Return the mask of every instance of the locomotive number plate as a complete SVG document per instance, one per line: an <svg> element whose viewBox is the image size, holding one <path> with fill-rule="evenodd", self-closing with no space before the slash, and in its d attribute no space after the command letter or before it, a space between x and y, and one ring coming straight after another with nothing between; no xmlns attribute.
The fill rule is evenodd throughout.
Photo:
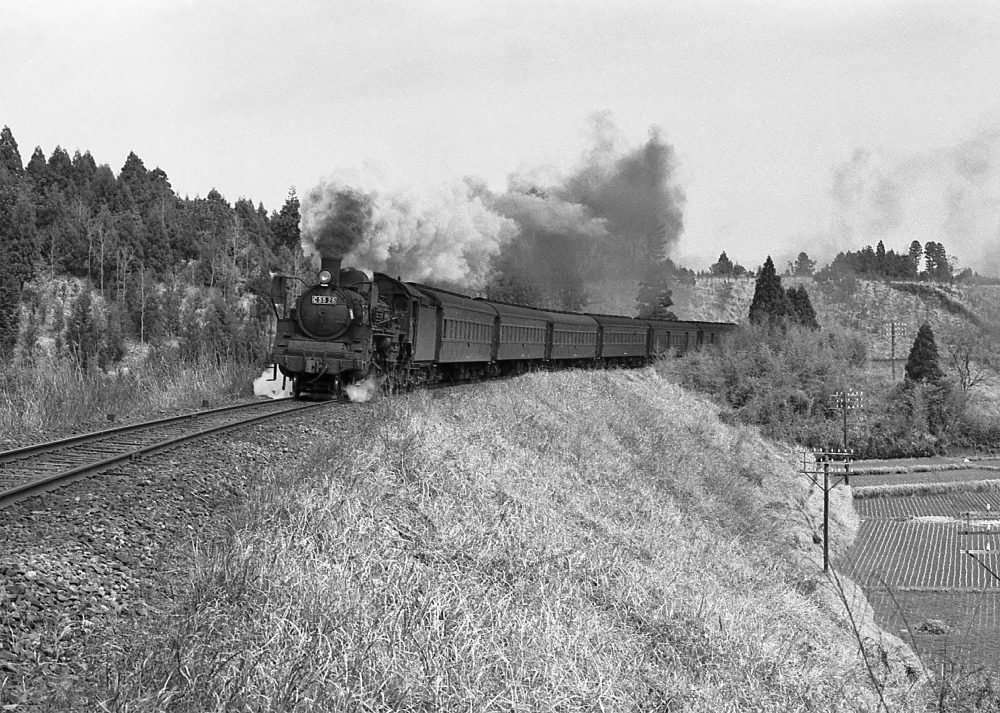
<svg viewBox="0 0 1000 713"><path fill-rule="evenodd" d="M321 305L337 305L337 295L312 295L311 300L312 304Z"/></svg>

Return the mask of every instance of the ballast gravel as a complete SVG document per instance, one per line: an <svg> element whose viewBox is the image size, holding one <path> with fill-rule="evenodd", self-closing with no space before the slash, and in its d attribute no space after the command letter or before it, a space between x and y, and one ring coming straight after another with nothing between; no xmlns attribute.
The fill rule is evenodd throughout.
<svg viewBox="0 0 1000 713"><path fill-rule="evenodd" d="M96 701L79 700L79 692L94 691L100 672L89 670L80 649L120 618L140 614L152 603L170 599L175 584L170 574L192 550L191 543L214 532L223 516L243 496L251 478L266 466L277 463L291 469L305 457L317 431L308 424L312 414L286 417L212 436L109 472L81 480L59 490L0 509L0 712L75 710L94 709Z"/></svg>

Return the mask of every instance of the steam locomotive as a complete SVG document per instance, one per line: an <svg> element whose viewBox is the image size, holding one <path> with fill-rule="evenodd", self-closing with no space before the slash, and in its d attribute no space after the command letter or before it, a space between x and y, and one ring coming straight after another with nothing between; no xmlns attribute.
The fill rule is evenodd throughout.
<svg viewBox="0 0 1000 713"><path fill-rule="evenodd" d="M498 303L398 279L377 272L371 277L356 269L342 267L340 258L323 258L317 282L311 285L282 274L273 278L271 292L277 323L270 359L284 377L291 380L294 395L341 395L344 387L367 378L376 378L384 390L395 391L441 381L459 381L497 375L516 374L535 368L599 365L642 366L658 356L720 341L735 325L729 323L649 320L607 315L570 313ZM300 294L294 295L291 287L299 287Z"/></svg>

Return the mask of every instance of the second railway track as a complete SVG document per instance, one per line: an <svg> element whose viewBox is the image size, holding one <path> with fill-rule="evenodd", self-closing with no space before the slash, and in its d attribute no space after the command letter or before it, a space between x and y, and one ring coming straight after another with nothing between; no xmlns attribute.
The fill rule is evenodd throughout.
<svg viewBox="0 0 1000 713"><path fill-rule="evenodd" d="M0 453L0 508L34 495L60 487L79 478L109 470L135 458L154 454L196 438L289 413L328 406L336 402L307 403L291 399L280 399L220 408L82 434L68 438L16 449Z"/></svg>

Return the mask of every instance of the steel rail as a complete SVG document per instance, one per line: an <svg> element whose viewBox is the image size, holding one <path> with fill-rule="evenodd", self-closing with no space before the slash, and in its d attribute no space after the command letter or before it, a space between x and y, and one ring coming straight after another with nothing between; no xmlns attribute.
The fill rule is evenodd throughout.
<svg viewBox="0 0 1000 713"><path fill-rule="evenodd" d="M234 422L221 424L138 448L106 459L32 481L12 488L0 493L0 509L24 499L65 485L85 476L100 473L142 456L154 455L187 441L191 441L209 434L230 430L283 415L338 403L334 401L308 403L299 407L260 415ZM249 406L245 404L237 407L225 407L202 412L193 415L215 414ZM185 416L144 423L146 427L166 424L185 419ZM66 441L52 442L48 444L59 443L64 446L73 438ZM137 430L138 425L123 430ZM72 442L76 445L80 442Z"/></svg>
<svg viewBox="0 0 1000 713"><path fill-rule="evenodd" d="M296 400L290 397L286 398L215 408L177 416L80 434L63 439L37 444L0 452L0 464L6 463L27 457L67 447L79 445L134 431L147 429L152 427L172 424L221 413L276 403Z"/></svg>

